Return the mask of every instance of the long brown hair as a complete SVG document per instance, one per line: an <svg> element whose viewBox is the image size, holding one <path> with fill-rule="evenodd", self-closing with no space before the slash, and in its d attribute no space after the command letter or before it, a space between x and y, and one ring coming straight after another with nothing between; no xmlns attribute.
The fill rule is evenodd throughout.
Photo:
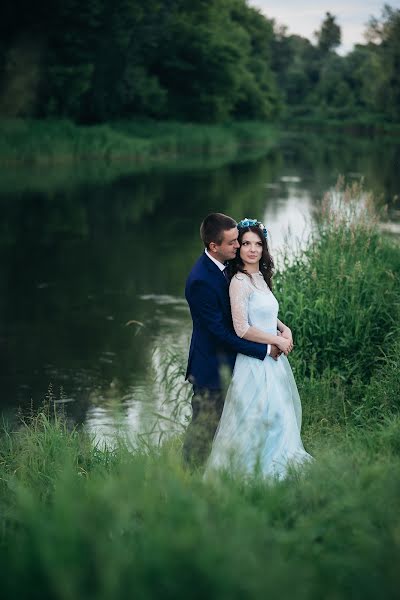
<svg viewBox="0 0 400 600"><path fill-rule="evenodd" d="M272 279L274 267L274 262L269 252L267 240L264 236L263 232L260 227L255 225L256 226L240 227L238 228L239 232L238 241L242 246L242 239L244 234L248 232L253 232L257 234L261 241L263 250L260 260L259 267L265 281L270 289L272 290ZM230 275L233 276L238 272L242 272L250 277L251 275L245 270L243 262L240 256L240 247L237 251L236 257L229 264Z"/></svg>

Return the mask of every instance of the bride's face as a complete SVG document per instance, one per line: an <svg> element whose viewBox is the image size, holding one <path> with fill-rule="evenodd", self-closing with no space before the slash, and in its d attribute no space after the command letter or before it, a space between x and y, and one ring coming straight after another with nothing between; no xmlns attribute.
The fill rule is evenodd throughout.
<svg viewBox="0 0 400 600"><path fill-rule="evenodd" d="M245 268L250 268L250 270L258 269L263 250L263 246L262 242L260 238L255 232L250 231L245 233L242 238L240 249L240 257L242 260Z"/></svg>

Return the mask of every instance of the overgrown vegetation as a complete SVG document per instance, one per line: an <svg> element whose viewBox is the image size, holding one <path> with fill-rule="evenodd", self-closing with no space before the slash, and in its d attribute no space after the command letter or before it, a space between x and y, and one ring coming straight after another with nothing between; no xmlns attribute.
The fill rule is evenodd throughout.
<svg viewBox="0 0 400 600"><path fill-rule="evenodd" d="M357 377L365 379L372 374L371 364L376 362L395 339L394 332L399 319L399 272L398 251L380 235L373 214L374 209L372 199L358 183L345 190L341 182L327 194L321 222L314 232L307 249L299 251L293 260L285 259L285 269L277 278L277 289L281 303L280 310L296 333L297 350L293 357L296 372L300 378L320 375L327 371L337 373L346 383Z"/></svg>
<svg viewBox="0 0 400 600"><path fill-rule="evenodd" d="M84 433L68 430L61 421L50 420L43 412L29 421L17 432L2 436L0 453L1 469L1 535L0 554L4 571L2 590L5 598L125 598L128 588L141 598L161 597L174 598L194 597L259 598L270 595L288 598L293 596L293 578L296 582L296 597L317 599L329 594L343 598L375 598L378 592L388 598L396 598L399 581L397 563L400 557L398 504L400 491L400 418L359 430L338 431L328 439L314 431L312 450L318 461L301 477L292 474L285 482L271 485L256 480L248 485L225 476L218 485L205 485L198 473L187 473L180 464L178 450L171 445L153 453L129 452L122 442L113 450L96 450Z"/></svg>
<svg viewBox="0 0 400 600"><path fill-rule="evenodd" d="M295 333L295 349L290 358L303 402L305 431L306 438L312 440L315 433L324 431L324 435L367 427L370 419L381 422L398 411L400 393L398 327L400 306L399 279L400 274L399 249L392 241L382 237L377 226L378 216L371 195L365 192L359 183L346 188L340 180L336 187L327 193L320 222L314 230L306 249L301 249L293 256L284 258L285 268L276 274L275 290L280 302L280 313Z"/></svg>

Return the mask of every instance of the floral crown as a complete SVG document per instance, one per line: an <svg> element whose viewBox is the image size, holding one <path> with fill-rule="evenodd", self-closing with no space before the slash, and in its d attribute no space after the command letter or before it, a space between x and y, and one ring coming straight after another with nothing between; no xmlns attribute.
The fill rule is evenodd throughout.
<svg viewBox="0 0 400 600"><path fill-rule="evenodd" d="M238 224L237 222L237 226L239 229L251 227L258 227L261 229L265 239L269 238L268 237L267 230L263 223L255 219L243 218Z"/></svg>

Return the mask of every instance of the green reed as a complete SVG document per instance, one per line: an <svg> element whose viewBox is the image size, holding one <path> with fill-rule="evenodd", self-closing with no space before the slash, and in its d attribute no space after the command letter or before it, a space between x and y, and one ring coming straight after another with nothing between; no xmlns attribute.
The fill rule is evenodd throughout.
<svg viewBox="0 0 400 600"><path fill-rule="evenodd" d="M389 420L397 418L400 414L400 344L397 340L387 351L386 355L378 362L371 366L371 370L365 378L358 376L349 381L345 381L337 371L326 371L321 375L310 378L296 378L303 407L303 439L306 445L313 445L316 438L323 439L325 443L330 443L330 439L338 435L351 435L354 430L376 430L380 424L385 424Z"/></svg>
<svg viewBox="0 0 400 600"><path fill-rule="evenodd" d="M179 157L202 154L206 156L223 153L228 155L233 159L241 148L250 144L269 148L276 135L272 126L262 123L246 122L212 126L173 122L135 121L122 121L92 126L78 126L67 120L15 120L0 120L0 165L6 166L23 164L28 165L61 165L85 161L102 160L110 163L125 160L136 162L160 162L167 163Z"/></svg>
<svg viewBox="0 0 400 600"><path fill-rule="evenodd" d="M344 381L350 381L357 377L368 378L392 341L399 318L400 296L398 250L380 235L376 219L372 211L371 200L360 187L345 188L341 183L326 199L325 213L313 234L306 250L299 251L292 261L286 258L286 269L276 277L276 290L279 298L281 319L291 324L296 346L291 361L299 378L319 376L326 371L333 372Z"/></svg>
<svg viewBox="0 0 400 600"><path fill-rule="evenodd" d="M279 299L281 319L289 324L294 335L295 347L289 358L295 375L303 405L303 439L311 445L317 434L328 440L337 433L349 435L353 428L365 428L367 423L377 423L399 413L400 378L399 374L400 346L398 342L400 297L400 252L397 244L381 235L373 198L358 184L346 187L342 180L326 195L318 224L314 229L306 249L299 250L294 256L283 256L285 268L276 274L275 291Z"/></svg>

